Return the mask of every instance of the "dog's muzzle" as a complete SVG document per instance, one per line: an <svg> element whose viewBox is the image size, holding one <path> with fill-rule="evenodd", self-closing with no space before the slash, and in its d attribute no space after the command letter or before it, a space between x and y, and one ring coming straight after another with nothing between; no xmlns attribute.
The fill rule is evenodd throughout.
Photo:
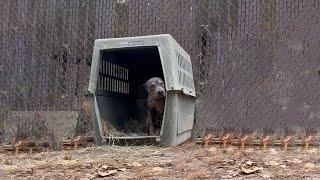
<svg viewBox="0 0 320 180"><path fill-rule="evenodd" d="M164 90L165 89L160 89L156 91L156 95L155 93L157 99L162 98L166 96L166 94Z"/></svg>

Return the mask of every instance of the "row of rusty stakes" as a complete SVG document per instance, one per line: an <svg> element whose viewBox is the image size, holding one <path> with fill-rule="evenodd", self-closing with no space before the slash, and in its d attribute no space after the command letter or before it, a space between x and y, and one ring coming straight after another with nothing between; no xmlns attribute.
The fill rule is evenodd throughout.
<svg viewBox="0 0 320 180"><path fill-rule="evenodd" d="M245 134L247 135L243 135L240 139L240 145L241 149L244 149L245 145L251 143L249 142L253 141L255 134L251 135ZM221 134L220 139L223 148L226 148L228 143L231 142L233 135L229 133L225 134ZM294 139L293 136L289 135L283 139L282 144L285 151L289 148L287 147L291 145L294 143ZM310 135L303 139L303 144L305 145L305 149L308 149L310 145L315 143L315 137ZM272 136L264 136L261 140L262 145L264 150L266 149L268 145L272 144L273 139ZM214 136L211 132L210 134L208 134L202 139L204 143L205 147L208 147L209 143L214 141Z"/></svg>
<svg viewBox="0 0 320 180"><path fill-rule="evenodd" d="M229 133L228 133L224 135L223 135L221 139L223 148L226 148L227 144L228 143L230 142L232 137L233 137L233 135ZM250 135L244 135L244 136L240 138L240 142L241 148L242 150L248 142L249 143L252 139Z"/></svg>
<svg viewBox="0 0 320 180"><path fill-rule="evenodd" d="M309 145L313 144L315 140L314 136L310 136L312 135L308 136L307 136L303 141L305 145L305 149L308 149L309 147ZM288 147L289 144L290 146L293 142L293 139L290 135L288 136L283 140L284 146L284 150L286 151Z"/></svg>
<svg viewBox="0 0 320 180"><path fill-rule="evenodd" d="M20 149L28 147L28 144L31 142L25 141L18 141L17 143L13 142L15 150L15 151L16 156L18 154ZM86 138L82 136L78 136L73 142L74 142L74 149L77 149L78 145L86 145ZM32 147L29 147L29 153L32 153Z"/></svg>
<svg viewBox="0 0 320 180"><path fill-rule="evenodd" d="M311 144L314 144L315 140L315 137L310 135L308 136L304 139L303 140L304 146L305 144L305 149L308 149ZM283 141L284 146L284 150L287 150L288 146L294 143L292 142L294 141L292 137L290 135L286 137Z"/></svg>
<svg viewBox="0 0 320 180"><path fill-rule="evenodd" d="M29 149L29 153L31 154L33 150L32 147L29 147L35 145L35 143L33 142L29 142L24 140L20 140L22 141L18 141L17 143L14 143L15 152L16 156L18 154L20 149L27 148Z"/></svg>

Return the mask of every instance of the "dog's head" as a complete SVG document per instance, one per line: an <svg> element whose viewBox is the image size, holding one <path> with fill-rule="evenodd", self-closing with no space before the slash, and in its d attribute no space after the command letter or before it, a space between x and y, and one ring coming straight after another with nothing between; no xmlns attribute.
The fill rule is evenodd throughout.
<svg viewBox="0 0 320 180"><path fill-rule="evenodd" d="M154 77L150 79L144 84L144 87L148 93L149 96L153 96L156 99L162 98L166 96L166 93L164 81L160 78L156 77Z"/></svg>

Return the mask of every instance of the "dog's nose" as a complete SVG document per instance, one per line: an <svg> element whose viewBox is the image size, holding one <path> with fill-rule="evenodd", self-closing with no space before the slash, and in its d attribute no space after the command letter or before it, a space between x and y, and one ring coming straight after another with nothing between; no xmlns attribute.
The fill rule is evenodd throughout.
<svg viewBox="0 0 320 180"><path fill-rule="evenodd" d="M164 94L164 92L163 91L159 91L156 93L160 96L163 96Z"/></svg>

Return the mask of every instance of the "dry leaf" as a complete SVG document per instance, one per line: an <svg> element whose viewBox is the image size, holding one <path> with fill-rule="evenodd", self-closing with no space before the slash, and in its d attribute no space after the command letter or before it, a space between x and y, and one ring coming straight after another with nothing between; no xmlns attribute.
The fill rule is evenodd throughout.
<svg viewBox="0 0 320 180"><path fill-rule="evenodd" d="M123 172L126 171L126 168L118 168L118 170Z"/></svg>
<svg viewBox="0 0 320 180"><path fill-rule="evenodd" d="M244 174L251 174L259 171L263 169L261 167L257 167L257 163L253 161L249 160L247 161L246 161L244 166L241 167L241 172Z"/></svg>
<svg viewBox="0 0 320 180"><path fill-rule="evenodd" d="M113 175L117 173L117 170L116 169L110 170L101 169L99 170L98 171L99 176L104 177Z"/></svg>
<svg viewBox="0 0 320 180"><path fill-rule="evenodd" d="M111 166L106 165L102 165L100 169L98 171L98 175L102 177L111 176L115 175L118 171L125 171L125 168L123 168L119 169Z"/></svg>
<svg viewBox="0 0 320 180"><path fill-rule="evenodd" d="M263 169L260 167L242 167L241 170L242 173L245 174L251 174L259 171Z"/></svg>
<svg viewBox="0 0 320 180"><path fill-rule="evenodd" d="M89 163L85 165L81 168L84 169L92 169L93 168L93 164L91 163Z"/></svg>
<svg viewBox="0 0 320 180"><path fill-rule="evenodd" d="M6 159L3 161L5 165L12 165L12 161L11 161L7 159Z"/></svg>
<svg viewBox="0 0 320 180"><path fill-rule="evenodd" d="M112 168L107 165L104 165L100 168L107 170L108 168Z"/></svg>

